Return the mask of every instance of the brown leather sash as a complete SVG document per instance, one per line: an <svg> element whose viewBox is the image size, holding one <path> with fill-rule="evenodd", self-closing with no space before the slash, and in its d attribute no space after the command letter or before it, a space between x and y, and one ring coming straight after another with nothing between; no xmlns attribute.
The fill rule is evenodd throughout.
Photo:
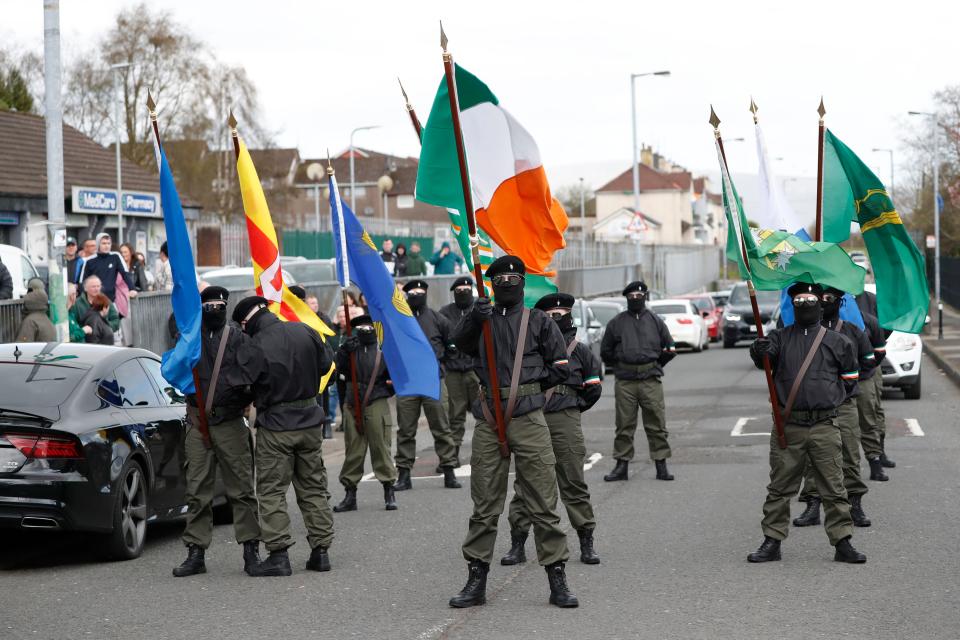
<svg viewBox="0 0 960 640"><path fill-rule="evenodd" d="M576 346L577 342L575 337L567 346L566 353L568 360ZM557 387L552 387L545 392L545 406L550 400L556 391Z"/></svg>
<svg viewBox="0 0 960 640"><path fill-rule="evenodd" d="M378 347L376 354L375 360L372 373L361 403L361 410L365 410L369 402L379 370L382 360L382 353Z"/></svg>
<svg viewBox="0 0 960 640"><path fill-rule="evenodd" d="M517 402L520 375L527 336L527 331L530 313L529 308L524 307L521 314L517 349L515 353L506 409L504 416L504 428L508 427L512 418ZM481 409L485 419L492 427L496 428L496 421L490 409L485 396L480 399Z"/></svg>
<svg viewBox="0 0 960 640"><path fill-rule="evenodd" d="M790 390L783 413L783 421L785 425L788 421L801 384L824 337L827 330L821 325L817 334L803 362Z"/></svg>

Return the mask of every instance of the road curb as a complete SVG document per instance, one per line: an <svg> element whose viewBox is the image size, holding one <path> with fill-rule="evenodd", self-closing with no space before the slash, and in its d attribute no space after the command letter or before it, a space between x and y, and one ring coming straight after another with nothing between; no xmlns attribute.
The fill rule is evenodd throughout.
<svg viewBox="0 0 960 640"><path fill-rule="evenodd" d="M938 352L925 341L923 344L923 350L951 380L954 384L960 387L960 370L952 363Z"/></svg>

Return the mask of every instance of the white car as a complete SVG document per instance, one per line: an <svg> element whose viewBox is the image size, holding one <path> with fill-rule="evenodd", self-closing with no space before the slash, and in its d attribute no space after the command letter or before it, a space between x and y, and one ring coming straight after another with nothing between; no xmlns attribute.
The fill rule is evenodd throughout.
<svg viewBox="0 0 960 640"><path fill-rule="evenodd" d="M9 271L13 285L13 299L20 299L27 291L27 284L31 278L39 277L38 271L26 253L17 247L10 245L0 244L0 260Z"/></svg>
<svg viewBox="0 0 960 640"><path fill-rule="evenodd" d="M908 399L921 399L921 368L923 344L919 335L905 333L894 330L886 340L886 357L881 363L881 371L884 387L897 388L904 392L904 397ZM873 283L866 283L865 290L875 293L877 286Z"/></svg>
<svg viewBox="0 0 960 640"><path fill-rule="evenodd" d="M230 268L216 269L203 272L199 278L211 285L221 286L228 289L235 289L244 288L255 289L253 267L232 267ZM283 269L283 276L284 282L288 287L297 283L296 279L287 271Z"/></svg>
<svg viewBox="0 0 960 640"><path fill-rule="evenodd" d="M692 348L695 353L709 348L709 333L704 319L689 299L665 299L661 300L649 301L647 307L662 318L665 322L677 346L684 346Z"/></svg>

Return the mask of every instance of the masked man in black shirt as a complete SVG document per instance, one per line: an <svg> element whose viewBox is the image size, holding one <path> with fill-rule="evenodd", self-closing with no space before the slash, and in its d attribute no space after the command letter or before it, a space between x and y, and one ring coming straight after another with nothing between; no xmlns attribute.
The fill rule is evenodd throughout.
<svg viewBox="0 0 960 640"><path fill-rule="evenodd" d="M467 412L478 398L479 380L474 371L474 357L464 354L457 348L452 339L447 343L447 351L444 363L446 385L449 397L448 410L450 429L453 437L457 455L457 466L459 466L459 450L464 438ZM471 313L474 303L474 282L468 275L456 278L451 288L455 301L440 308L439 313L447 320L452 331L466 315Z"/></svg>

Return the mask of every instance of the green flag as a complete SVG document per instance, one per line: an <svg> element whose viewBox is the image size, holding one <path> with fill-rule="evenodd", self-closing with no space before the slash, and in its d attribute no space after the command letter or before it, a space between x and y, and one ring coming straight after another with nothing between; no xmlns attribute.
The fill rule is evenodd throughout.
<svg viewBox="0 0 960 640"><path fill-rule="evenodd" d="M750 228L740 200L730 176L718 143L717 145L718 158L720 163L722 194L728 229L726 257L737 264L742 278L752 280L758 290L780 290L795 282L818 283L834 287L852 294L857 294L863 291L865 271L854 263L843 249L834 244L826 242L808 242L788 232ZM744 250L747 258L744 262Z"/></svg>
<svg viewBox="0 0 960 640"><path fill-rule="evenodd" d="M842 142L827 129L825 133L823 203L824 239L831 242L844 242L849 236L851 222L858 222L868 252L877 287L878 321L883 328L910 333L919 333L924 325L929 305L929 295L925 275L924 257L906 231L902 221L883 185L871 170Z"/></svg>

